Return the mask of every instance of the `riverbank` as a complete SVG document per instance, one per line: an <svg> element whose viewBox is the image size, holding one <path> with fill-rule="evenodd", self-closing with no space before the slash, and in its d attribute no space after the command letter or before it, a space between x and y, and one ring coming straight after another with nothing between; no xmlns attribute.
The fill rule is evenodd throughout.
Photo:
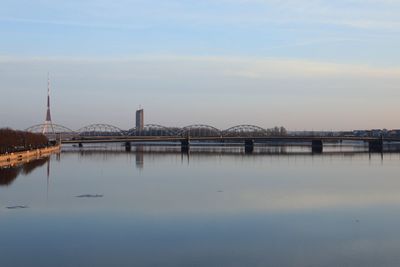
<svg viewBox="0 0 400 267"><path fill-rule="evenodd" d="M0 167L11 166L20 163L24 161L28 161L40 158L60 151L61 147L61 145L57 145L53 146L39 149L35 149L26 151L12 153L6 154L1 154L0 157Z"/></svg>

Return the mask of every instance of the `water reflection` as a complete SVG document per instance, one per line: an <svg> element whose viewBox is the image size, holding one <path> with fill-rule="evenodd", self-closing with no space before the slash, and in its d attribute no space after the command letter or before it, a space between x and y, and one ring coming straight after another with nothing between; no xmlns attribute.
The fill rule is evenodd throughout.
<svg viewBox="0 0 400 267"><path fill-rule="evenodd" d="M188 153L182 153L179 147L142 146L132 148L131 152L113 149L109 151L86 148L78 152L66 149L63 153L66 157L75 157L79 152L79 161L82 167L95 165L98 170L93 178L95 183L102 177L111 181L121 179L132 184L137 174L152 178L154 184L163 185L162 189L154 187L150 194L146 189L139 190L142 180L131 186L135 188L120 188L120 184L106 185L131 192L132 205L139 209L135 212L165 213L188 212L192 210L204 212L235 212L244 210L262 212L271 212L319 209L341 206L367 206L374 203L385 204L400 201L397 191L397 184L389 188L377 178L383 175L379 173L381 167L386 175L392 175L389 166L400 161L400 153L377 154L369 154L361 150L345 151L341 148L320 154L312 154L307 148L299 147L276 148L266 147L257 149L251 154L246 154L241 147L196 147ZM219 180L226 182L233 178L240 186L230 189L224 182L209 191L204 191L199 195L199 186L202 182L211 184ZM224 207L213 206L213 202L220 198L233 197ZM88 190L74 194L104 193L103 189L96 191ZM255 175L260 179L258 187L250 182ZM174 180L173 186L163 184L167 181ZM197 196L196 202L191 200L192 196ZM166 195L166 191L170 192L174 197ZM119 202L115 209L124 204ZM75 175L80 175L80 168ZM104 164L98 165L100 159ZM171 178L172 174L180 176ZM164 196L169 201L163 201ZM371 194L371 187L375 192ZM112 199L117 202L117 198Z"/></svg>
<svg viewBox="0 0 400 267"><path fill-rule="evenodd" d="M42 166L48 162L50 161L50 157L44 157L46 158L42 158L25 163L21 165L16 166L12 166L4 168L0 168L0 186L8 186L12 184L17 177L21 174L25 175L29 175L32 171Z"/></svg>
<svg viewBox="0 0 400 267"><path fill-rule="evenodd" d="M400 171L400 153L384 153L382 162L380 154L370 154L350 148L333 148L324 154L314 155L306 148L296 147L255 149L253 154L247 156L241 147L223 148L193 147L189 153L182 154L179 147L134 147L130 153L119 147L104 149L86 147L82 150L64 147L61 161L47 161L47 168L42 164L41 171L28 171L27 179L21 179L12 186L0 188L0 266L139 266L205 266L210 267L253 266L282 266L286 267L319 266L399 266L400 181L397 176ZM46 181L43 176L52 174L50 198L46 198Z"/></svg>
<svg viewBox="0 0 400 267"><path fill-rule="evenodd" d="M11 184L17 177L21 171L21 168L13 167L8 168L0 169L0 186L7 186Z"/></svg>
<svg viewBox="0 0 400 267"><path fill-rule="evenodd" d="M145 150L143 145L138 145L137 147L136 145L135 155L136 163L136 167L139 169L143 169L144 165L144 152Z"/></svg>
<svg viewBox="0 0 400 267"><path fill-rule="evenodd" d="M86 158L99 159L106 161L115 156L120 155L125 155L128 157L134 157L136 168L140 170L144 169L146 160L156 161L156 158L171 155L180 156L182 163L189 164L191 158L232 156L239 157L243 157L258 158L267 156L276 157L301 158L301 157L326 158L339 157L350 158L362 155L368 155L369 159L378 154L383 162L385 155L396 154L400 153L400 145L387 145L385 153L369 153L367 146L358 144L351 143L349 144L334 144L325 146L323 153L313 153L309 146L293 145L276 145L256 146L251 153L246 153L245 148L241 146L192 146L189 151L182 152L180 146L176 145L161 146L155 145L136 145L132 146L130 151L126 151L124 147L119 144L105 146L101 145L87 146L79 149L69 146L63 148L63 154L72 154L79 153L81 158Z"/></svg>
<svg viewBox="0 0 400 267"><path fill-rule="evenodd" d="M256 146L251 154L245 152L245 149L241 146L229 146L225 147L217 146L193 146L187 153L182 153L180 146L170 146L140 145L132 146L132 151L127 151L119 145L114 145L88 146L78 149L71 146L65 146L62 153L65 155L79 153L80 158L92 158L94 161L100 159L107 162L111 157L123 155L130 157L134 156L136 169L143 170L145 165L145 160L155 161L160 157L171 155L180 156L182 163L189 164L191 158L231 156L240 157L263 157L267 156L276 157L301 158L302 157L325 158L338 157L350 158L361 155L367 155L371 161L373 153L369 153L367 147L352 144L346 145L333 145L327 146L322 154L313 154L309 146L300 146L296 145L288 146ZM10 186L19 175L27 175L37 168L43 166L47 161L47 187L49 186L50 164L50 157L46 157L19 165L5 168L0 168L0 186ZM384 160L385 155L398 154L400 149L399 145L387 145L385 153L379 153L382 163ZM61 161L61 154L59 153L54 155L57 161Z"/></svg>

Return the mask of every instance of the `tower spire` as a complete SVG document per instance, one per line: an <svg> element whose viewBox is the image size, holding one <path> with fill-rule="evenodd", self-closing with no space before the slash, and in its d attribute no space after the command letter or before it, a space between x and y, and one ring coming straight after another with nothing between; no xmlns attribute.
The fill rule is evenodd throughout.
<svg viewBox="0 0 400 267"><path fill-rule="evenodd" d="M49 73L47 73L47 107L46 118L43 126L42 133L45 134L55 134L53 124L51 119L50 104L50 80Z"/></svg>
<svg viewBox="0 0 400 267"><path fill-rule="evenodd" d="M48 72L47 87L47 108L46 121L51 121L50 106L50 83L49 74Z"/></svg>

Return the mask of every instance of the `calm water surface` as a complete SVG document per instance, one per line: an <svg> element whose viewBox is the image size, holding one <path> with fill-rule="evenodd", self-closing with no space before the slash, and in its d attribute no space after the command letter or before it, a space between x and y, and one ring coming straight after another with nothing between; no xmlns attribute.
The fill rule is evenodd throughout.
<svg viewBox="0 0 400 267"><path fill-rule="evenodd" d="M313 155L294 150L279 154L267 152L246 155L237 150L199 151L186 155L180 154L176 148L160 149L142 148L132 152L91 149L84 151L67 149L60 155L30 163L19 168L0 170L0 266L198 266L400 266L400 154L342 153L329 153L322 155ZM16 206L27 206L23 208L8 209Z"/></svg>

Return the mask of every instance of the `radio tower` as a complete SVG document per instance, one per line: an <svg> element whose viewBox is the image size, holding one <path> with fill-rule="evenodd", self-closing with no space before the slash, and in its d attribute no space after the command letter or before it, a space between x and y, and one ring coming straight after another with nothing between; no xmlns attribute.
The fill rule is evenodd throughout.
<svg viewBox="0 0 400 267"><path fill-rule="evenodd" d="M47 109L46 118L43 126L42 133L45 134L54 134L55 133L53 125L51 118L50 107L50 83L49 74L48 72L47 93L48 93L47 98Z"/></svg>

